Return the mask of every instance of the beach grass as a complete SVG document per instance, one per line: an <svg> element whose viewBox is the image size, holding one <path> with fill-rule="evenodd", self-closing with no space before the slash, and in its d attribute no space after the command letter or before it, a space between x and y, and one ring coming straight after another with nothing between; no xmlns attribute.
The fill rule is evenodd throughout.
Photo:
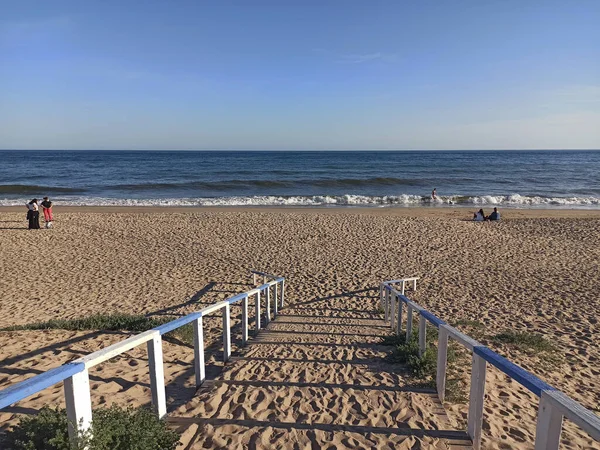
<svg viewBox="0 0 600 450"><path fill-rule="evenodd" d="M95 314L84 317L72 319L53 319L43 322L37 322L21 325L17 325L1 328L0 331L41 330L50 330L52 329L74 331L118 331L143 332L164 324L176 319L176 317L167 316L157 317L120 313L113 314ZM193 344L193 328L189 323L165 335L175 337L187 344Z"/></svg>
<svg viewBox="0 0 600 450"><path fill-rule="evenodd" d="M517 332L508 330L495 335L491 339L493 343L500 344L506 344L523 351L550 352L554 352L556 349L554 345L539 334L527 332Z"/></svg>

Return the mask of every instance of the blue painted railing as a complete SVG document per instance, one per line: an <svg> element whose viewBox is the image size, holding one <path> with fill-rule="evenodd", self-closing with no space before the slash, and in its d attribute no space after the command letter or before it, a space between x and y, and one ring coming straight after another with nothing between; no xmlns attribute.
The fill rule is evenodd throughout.
<svg viewBox="0 0 600 450"><path fill-rule="evenodd" d="M419 313L419 349L422 354L426 348L426 327L427 321L438 329L438 347L436 385L439 398L443 403L445 395L448 338L453 338L472 352L472 365L468 420L468 433L472 440L474 449L480 449L482 425L486 366L489 363L541 398L540 399L536 432L535 450L558 450L562 428L562 419L566 417L577 424L596 440L600 442L600 418L595 414L534 375L471 338L458 331L404 295L405 286L408 281L414 281L413 289L416 289L416 278L383 282L380 286L380 300L385 314L385 319L399 335L402 331L402 313L403 305L407 307L406 330L406 338L410 339L412 332L413 312ZM401 291L394 289L393 284L401 284Z"/></svg>

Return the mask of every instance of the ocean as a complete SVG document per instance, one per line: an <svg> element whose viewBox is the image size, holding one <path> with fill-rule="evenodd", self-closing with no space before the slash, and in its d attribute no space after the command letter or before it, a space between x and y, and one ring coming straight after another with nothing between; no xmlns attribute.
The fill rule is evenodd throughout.
<svg viewBox="0 0 600 450"><path fill-rule="evenodd" d="M49 196L58 205L123 206L314 206L337 207L370 206L376 207L487 206L526 208L600 208L600 151L356 151L310 152L237 151L225 152L193 151L0 151L0 206L22 205L31 198ZM437 188L438 199L431 201L431 190Z"/></svg>

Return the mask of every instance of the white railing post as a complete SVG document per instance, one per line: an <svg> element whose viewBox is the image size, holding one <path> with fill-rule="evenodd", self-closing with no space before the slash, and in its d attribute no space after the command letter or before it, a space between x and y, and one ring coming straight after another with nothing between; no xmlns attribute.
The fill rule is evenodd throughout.
<svg viewBox="0 0 600 450"><path fill-rule="evenodd" d="M270 305L270 287L269 285L266 289L266 317L265 324L267 325L269 324L271 320ZM276 289L277 289L276 284L275 287L275 302L277 302L277 293Z"/></svg>
<svg viewBox="0 0 600 450"><path fill-rule="evenodd" d="M267 283L267 277L265 276L263 276L263 285Z"/></svg>
<svg viewBox="0 0 600 450"><path fill-rule="evenodd" d="M162 340L161 336L157 334L147 342L151 386L152 400L152 405L159 418L162 418L166 416L166 400L164 376Z"/></svg>
<svg viewBox="0 0 600 450"><path fill-rule="evenodd" d="M417 287L417 281L416 277L413 281L413 291L416 291Z"/></svg>
<svg viewBox="0 0 600 450"><path fill-rule="evenodd" d="M261 293L260 291L256 293L255 306L255 334L259 334L258 333L261 328L261 314L260 309Z"/></svg>
<svg viewBox="0 0 600 450"><path fill-rule="evenodd" d="M474 450L479 450L481 443L481 437L483 414L484 399L485 393L486 369L487 363L483 358L473 352L472 361L472 367L470 393L469 401L468 422L468 434L472 440Z"/></svg>
<svg viewBox="0 0 600 450"><path fill-rule="evenodd" d="M195 376L196 388L202 385L205 379L205 357L204 350L203 327L203 321L202 316L193 321L192 323L194 334L194 362Z"/></svg>
<svg viewBox="0 0 600 450"><path fill-rule="evenodd" d="M242 341L243 345L246 345L248 340L248 296L247 296L243 298L242 303Z"/></svg>
<svg viewBox="0 0 600 450"><path fill-rule="evenodd" d="M403 305L403 303L402 301L399 297L398 300L398 312L397 329L396 331L399 336L401 332L402 321Z"/></svg>
<svg viewBox="0 0 600 450"><path fill-rule="evenodd" d="M389 295L390 297L390 318L389 316L390 322L390 327L393 331L394 328L395 322L395 298L394 300L395 295L393 294L391 290Z"/></svg>
<svg viewBox="0 0 600 450"><path fill-rule="evenodd" d="M226 362L229 360L231 353L231 341L230 318L230 305L227 303L223 309L223 361Z"/></svg>
<svg viewBox="0 0 600 450"><path fill-rule="evenodd" d="M253 285L256 285L256 273L253 273Z"/></svg>
<svg viewBox="0 0 600 450"><path fill-rule="evenodd" d="M274 286L274 303L277 304L279 300L279 288L278 283L275 283ZM269 318L270 316L270 311L269 313Z"/></svg>
<svg viewBox="0 0 600 450"><path fill-rule="evenodd" d="M402 280L401 295L405 295L405 288L406 282L403 280Z"/></svg>
<svg viewBox="0 0 600 450"><path fill-rule="evenodd" d="M274 312L273 317L276 318L279 312L279 303L280 302L276 301L274 303ZM283 286L282 284L281 294L282 300L280 301L283 301Z"/></svg>
<svg viewBox="0 0 600 450"><path fill-rule="evenodd" d="M439 399L443 404L445 397L446 374L447 366L448 335L447 329L442 324L438 330L438 347L437 362L436 385Z"/></svg>
<svg viewBox="0 0 600 450"><path fill-rule="evenodd" d="M379 298L380 306L383 310L383 284L382 282L379 286Z"/></svg>
<svg viewBox="0 0 600 450"><path fill-rule="evenodd" d="M562 413L555 408L553 408L546 395L545 392L542 392L539 403L535 443L535 450L559 450L563 416Z"/></svg>
<svg viewBox="0 0 600 450"><path fill-rule="evenodd" d="M423 356L426 350L426 320L424 316L420 315L419 320L419 356Z"/></svg>
<svg viewBox="0 0 600 450"><path fill-rule="evenodd" d="M389 291L386 286L384 289L384 321L387 322L389 317L389 312L388 305L389 301L388 294L389 296Z"/></svg>
<svg viewBox="0 0 600 450"><path fill-rule="evenodd" d="M410 342L411 337L412 333L413 317L413 309L411 305L407 303L407 316L406 337L406 343Z"/></svg>
<svg viewBox="0 0 600 450"><path fill-rule="evenodd" d="M284 300L285 284L285 280L282 280L281 283L281 293L280 308L283 309L284 305Z"/></svg>
<svg viewBox="0 0 600 450"><path fill-rule="evenodd" d="M67 412L69 437L72 442L76 442L80 433L86 433L90 428L92 417L92 413L88 370L84 369L83 371L75 374L64 380L64 390Z"/></svg>

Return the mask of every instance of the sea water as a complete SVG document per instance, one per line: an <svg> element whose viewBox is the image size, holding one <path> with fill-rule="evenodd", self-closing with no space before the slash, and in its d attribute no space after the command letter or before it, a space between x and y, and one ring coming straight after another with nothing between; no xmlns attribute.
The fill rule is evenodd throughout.
<svg viewBox="0 0 600 450"><path fill-rule="evenodd" d="M0 206L22 205L31 198L49 196L55 203L64 205L197 206L225 206L246 205L275 206L374 206L378 207L481 206L563 208L600 208L600 151L351 151L317 152L236 151L226 152L192 151L0 151ZM431 200L431 192L436 187L438 196L437 200Z"/></svg>

